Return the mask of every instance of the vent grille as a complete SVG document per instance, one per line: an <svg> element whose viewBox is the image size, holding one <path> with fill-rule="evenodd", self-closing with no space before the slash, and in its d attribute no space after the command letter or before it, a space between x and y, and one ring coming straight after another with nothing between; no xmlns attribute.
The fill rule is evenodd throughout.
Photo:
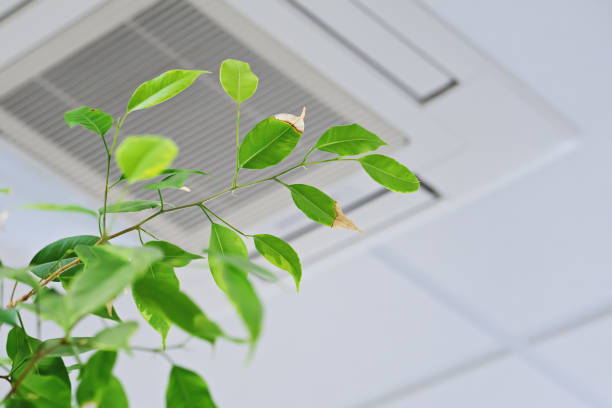
<svg viewBox="0 0 612 408"><path fill-rule="evenodd" d="M65 111L83 105L97 107L117 118L123 113L132 91L141 83L169 69L180 68L208 69L214 73L202 76L197 83L178 97L157 107L131 114L122 130L122 134L160 134L171 138L179 145L180 153L173 167L201 169L211 173L214 177L193 176L188 182L193 193L165 190L165 200L176 205L223 190L232 180L235 156L235 106L219 85L216 73L223 58L235 58L249 61L253 70L260 78L260 86L254 97L242 105L241 114L241 135L262 119L279 112L299 113L303 105L307 107L306 129L301 142L287 161L287 165L297 163L320 134L330 126L346 124L350 122L281 72L186 1L160 1L109 33L54 65L35 78L0 99L0 107L34 130L46 140L59 147L91 172L68 174L70 167L54 162L45 152L30 148L32 154L65 174L85 190L98 196L103 187L101 179L92 179L88 174L104 174L105 159L99 138L79 128L69 129L62 118ZM263 184L261 188L240 190L240 201L227 196L215 201L213 208L224 215L240 212L244 219L259 219L263 209L247 205L257 199L268 196L276 186ZM193 225L192 213L176 212L170 219L174 225L175 237L163 236L181 242L193 238L201 227ZM241 171L240 182L244 183L277 171L277 168L261 171ZM348 170L342 165L326 167L324 178L332 181ZM156 199L155 192L133 189L132 195L137 198ZM393 144L401 143L400 136L382 135ZM6 136L23 147L16 134ZM324 153L316 152L312 158L326 157ZM111 174L115 180L119 175L115 168ZM312 169L310 176L319 171Z"/></svg>

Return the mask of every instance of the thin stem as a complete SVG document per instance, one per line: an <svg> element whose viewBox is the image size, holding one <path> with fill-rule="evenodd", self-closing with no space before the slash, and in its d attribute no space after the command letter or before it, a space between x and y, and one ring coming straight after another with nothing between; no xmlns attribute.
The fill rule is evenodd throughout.
<svg viewBox="0 0 612 408"><path fill-rule="evenodd" d="M163 211L164 209L164 203L161 191L162 190L158 189L157 190L160 201L160 210Z"/></svg>
<svg viewBox="0 0 612 408"><path fill-rule="evenodd" d="M148 235L154 239L159 241L161 239L157 237L153 234L142 227L140 227L140 230Z"/></svg>
<svg viewBox="0 0 612 408"><path fill-rule="evenodd" d="M108 193L110 189L109 184L110 168L112 156L120 130L122 126L124 121L127 117L127 111L119 122L118 122L110 151L109 151L105 141L105 145L107 148L107 162L105 184L104 196L103 215L103 221L102 236L106 236L107 230L107 211Z"/></svg>
<svg viewBox="0 0 612 408"><path fill-rule="evenodd" d="M216 214L209 208L202 205L201 208L206 211L204 212L209 212L218 219L226 225L241 235L245 237L251 237L251 235L246 234L242 232L232 225ZM211 222L212 224L212 219Z"/></svg>
<svg viewBox="0 0 612 408"><path fill-rule="evenodd" d="M199 205L199 207L203 212L208 219L211 224L214 224L214 222L208 213L206 207L202 205Z"/></svg>
<svg viewBox="0 0 612 408"><path fill-rule="evenodd" d="M302 164L306 163L306 161L310 154L314 151L315 147L314 145L306 154L301 163Z"/></svg>
<svg viewBox="0 0 612 408"><path fill-rule="evenodd" d="M142 245L144 246L145 244L142 238L141 229L142 228L138 228L137 233L138 231L138 237L141 244Z"/></svg>
<svg viewBox="0 0 612 408"><path fill-rule="evenodd" d="M239 125L240 107L240 103L237 104L236 117L236 155L235 172L233 180L232 186L235 190L237 183L237 178L239 170L239 148L240 144Z"/></svg>

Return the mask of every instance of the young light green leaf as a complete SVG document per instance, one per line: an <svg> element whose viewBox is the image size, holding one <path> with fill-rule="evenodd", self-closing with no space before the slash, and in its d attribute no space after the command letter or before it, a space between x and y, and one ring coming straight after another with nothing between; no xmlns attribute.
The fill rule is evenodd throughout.
<svg viewBox="0 0 612 408"><path fill-rule="evenodd" d="M353 124L345 126L337 126L330 128L320 137L315 146L319 150L337 154L340 156L351 156L360 154L375 150L387 144L376 135L357 124Z"/></svg>
<svg viewBox="0 0 612 408"><path fill-rule="evenodd" d="M159 311L156 302L151 302L146 294L141 294L138 288L134 285L132 289L132 294L134 301L142 316L151 326L155 330L161 335L164 350L166 346L166 339L171 326L171 322L164 313ZM151 265L144 278L155 280L164 285L179 290L179 282L171 265L163 261L158 261ZM160 249L164 249L163 245ZM167 256L165 252L164 258Z"/></svg>
<svg viewBox="0 0 612 408"><path fill-rule="evenodd" d="M8 324L12 326L18 326L17 316L17 312L14 308L12 309L1 309L0 307L0 323L4 323Z"/></svg>
<svg viewBox="0 0 612 408"><path fill-rule="evenodd" d="M302 272L300 259L294 249L285 241L277 237L267 234L258 234L253 237L255 246L258 252L272 264L288 272L294 279L296 284L296 288L299 292L299 286Z"/></svg>
<svg viewBox="0 0 612 408"><path fill-rule="evenodd" d="M183 267L188 265L193 260L202 259L202 256L188 252L175 245L165 241L149 241L144 245L147 246L157 248L163 253L163 257L160 262L166 263L172 267Z"/></svg>
<svg viewBox="0 0 612 408"><path fill-rule="evenodd" d="M215 260L224 263L229 266L246 271L267 282L275 282L278 280L275 274L269 270L241 256L235 255L223 255L215 251L214 256ZM211 253L207 250L203 251L207 253Z"/></svg>
<svg viewBox="0 0 612 408"><path fill-rule="evenodd" d="M102 407L100 403L107 387L111 384L112 372L116 360L117 354L115 351L99 351L92 355L82 369L80 375L80 383L77 389L76 396L77 401L82 408L88 403L93 403L97 407Z"/></svg>
<svg viewBox="0 0 612 408"><path fill-rule="evenodd" d="M0 193L9 194L10 192L10 188L0 188Z"/></svg>
<svg viewBox="0 0 612 408"><path fill-rule="evenodd" d="M233 59L227 59L222 62L220 70L220 81L224 90L239 104L251 97L256 91L258 83L258 77L254 74L252 72L248 63Z"/></svg>
<svg viewBox="0 0 612 408"><path fill-rule="evenodd" d="M166 316L167 319L188 333L192 335L205 340L214 343L216 338L223 335L222 330L202 312L202 311L188 296L178 290L162 282L145 277L135 282L133 286L133 290L137 291L140 297L145 300L149 306L157 312Z"/></svg>
<svg viewBox="0 0 612 408"><path fill-rule="evenodd" d="M134 335L138 328L138 323L131 321L117 324L117 325L103 330L97 333L90 341L95 348L99 350L117 350L122 349L129 350L129 339Z"/></svg>
<svg viewBox="0 0 612 408"><path fill-rule="evenodd" d="M86 214L91 215L97 218L97 213L90 209L77 205L69 205L46 203L35 203L31 204L27 204L20 207L23 209L40 210L46 211L67 212L73 212Z"/></svg>
<svg viewBox="0 0 612 408"><path fill-rule="evenodd" d="M71 406L71 394L69 386L63 381L55 376L34 374L27 375L19 387L17 392L17 396L31 402L33 407L40 408L65 408Z"/></svg>
<svg viewBox="0 0 612 408"><path fill-rule="evenodd" d="M122 171L129 183L152 178L157 176L171 164L178 152L178 146L170 139L164 138L160 136L150 135L143 135L141 136L128 136L120 145L117 150L116 159L118 166Z"/></svg>
<svg viewBox="0 0 612 408"><path fill-rule="evenodd" d="M197 373L176 365L172 367L166 393L166 408L216 408L216 407L206 383Z"/></svg>
<svg viewBox="0 0 612 408"><path fill-rule="evenodd" d="M127 201L111 204L107 206L106 212L109 213L132 212L136 212L144 210L156 208L162 204L158 201L142 200L136 200L134 201ZM101 215L104 209L100 207L99 211Z"/></svg>
<svg viewBox="0 0 612 408"><path fill-rule="evenodd" d="M23 283L35 289L39 287L39 283L25 268L21 269L10 268L6 266L0 265L0 280L5 279L10 279L18 282Z"/></svg>
<svg viewBox="0 0 612 408"><path fill-rule="evenodd" d="M358 159L364 169L370 176L374 180L388 189L394 191L402 193L408 193L417 191L421 185L416 177L410 170L392 158L378 154L373 154L362 157Z"/></svg>
<svg viewBox="0 0 612 408"><path fill-rule="evenodd" d="M331 227L336 216L335 207L335 201L326 194L314 187L303 184L294 184L288 186L295 204L304 214L314 221Z"/></svg>
<svg viewBox="0 0 612 408"><path fill-rule="evenodd" d="M36 253L30 262L30 270L40 278L45 278L50 274L60 267L76 259L74 255L74 250L77 245L93 246L100 238L92 235L80 235L60 239L49 244Z"/></svg>
<svg viewBox="0 0 612 408"><path fill-rule="evenodd" d="M301 137L301 133L292 125L284 121L276 119L275 117L269 117L258 123L245 137L239 149L239 164L241 168L256 169L261 169L278 164L292 152Z"/></svg>
<svg viewBox="0 0 612 408"><path fill-rule="evenodd" d="M235 307L238 313L249 331L251 344L254 344L260 334L263 315L262 306L258 297L247 278L247 272L217 258L216 254L237 256L247 259L248 255L246 247L243 241L235 232L214 222L211 227L211 234L209 244L209 265L214 279L217 284L226 294Z"/></svg>
<svg viewBox="0 0 612 408"><path fill-rule="evenodd" d="M105 113L99 109L96 109L86 106L66 112L65 115L65 120L70 128L74 127L75 125L79 125L98 134L103 137L113 124L113 120L112 116Z"/></svg>
<svg viewBox="0 0 612 408"><path fill-rule="evenodd" d="M209 71L195 70L170 70L155 78L141 84L134 92L128 104L127 113L148 108L154 106L172 98L186 89L201 75L205 73L210 73Z"/></svg>

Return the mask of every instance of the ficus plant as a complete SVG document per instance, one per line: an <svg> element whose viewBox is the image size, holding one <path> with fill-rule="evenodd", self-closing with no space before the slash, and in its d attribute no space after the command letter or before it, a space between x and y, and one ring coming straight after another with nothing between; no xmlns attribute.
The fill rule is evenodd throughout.
<svg viewBox="0 0 612 408"><path fill-rule="evenodd" d="M128 101L125 113L116 121L102 110L85 106L66 112L65 119L68 127L81 126L101 138L101 152L107 159L102 206L96 211L77 205L33 204L26 206L31 209L86 213L98 218L98 230L88 235L69 236L50 243L33 256L28 265L20 268L0 265L0 279L13 285L10 298L0 310L0 323L11 330L2 335L6 348L6 356L1 358L2 379L8 382L8 390L1 403L8 407L128 407L128 401L121 383L112 372L118 353L137 349L130 341L138 326L138 322L121 320L112 302L119 296L131 296L144 321L160 334L160 347L155 349L139 347L139 351L167 353L166 338L173 325L191 337L211 343L221 340L246 344L252 351L261 332L263 308L251 281L254 277L273 282L278 275L269 268L290 274L298 290L303 272L299 257L289 243L278 237L267 234L246 234L213 212L208 206L209 201L239 189L254 188L263 183L277 183L290 194L297 209L313 221L331 227L359 230L342 212L340 204L321 190L306 184L288 184L282 178L297 168L351 160L361 166L374 181L395 192L406 193L417 191L420 183L410 170L390 157L371 153L386 143L373 133L356 124L332 127L323 133L298 164L281 169L274 175L244 184L239 183L240 169L262 169L281 164L298 144L305 129L305 109L298 115L282 113L264 119L241 137L239 124L241 104L255 94L259 79L245 62L229 59L221 64L219 75L221 87L236 103L236 134L235 162L232 183L223 190L190 203L174 206L164 200L164 190L184 188L189 177L207 177L205 170L171 168L180 148L171 139L156 135L134 135L119 137L122 126L130 116L175 97L209 72L200 70L171 70L139 86ZM175 270L201 260L207 262L215 283L233 305L245 328L245 336L227 333L180 289L180 282ZM147 230L147 223L155 218L189 208L199 208L210 224L209 247L196 254L157 238ZM167 407L215 407L213 399L203 378L191 369L172 364L166 394ZM65 334L58 338L36 338L24 324L21 314L27 311L39 319L55 322ZM109 202L109 190L122 183L126 189L140 188L157 192L158 201L145 200ZM87 337L73 337L73 328L87 316L108 320L111 326ZM108 219L114 213L135 213L148 210L138 223L113 232ZM245 240L253 240L255 249L269 264L267 268L249 261ZM128 233L137 234L141 245L136 247L114 245L113 239ZM334 154L330 159L309 162L309 157L315 149ZM121 170L121 177L112 183L110 177L113 164ZM9 194L8 188L1 188L0 193Z"/></svg>

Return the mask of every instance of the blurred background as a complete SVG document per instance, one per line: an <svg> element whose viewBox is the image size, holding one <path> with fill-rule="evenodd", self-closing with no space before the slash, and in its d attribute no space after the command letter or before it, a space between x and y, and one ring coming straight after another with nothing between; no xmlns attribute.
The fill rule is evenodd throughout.
<svg viewBox="0 0 612 408"><path fill-rule="evenodd" d="M286 192L271 185L215 200L210 206L249 233L271 233L288 239L302 257L304 276L298 296L287 278L274 286L257 285L266 308L265 326L253 360L247 363L245 347L221 342L214 347L194 341L171 353L174 360L203 374L219 407L557 407L612 407L612 159L612 2L608 0L214 0L1 0L0 5L0 187L11 187L11 194L0 196L0 260L11 266L24 266L43 245L65 236L97 232L96 221L85 216L19 210L22 203L49 202L100 207L106 155L98 138L65 125L63 112L86 104L119 117L137 85L171 68L195 68L213 71L183 94L155 108L130 115L122 135L152 133L172 137L181 148L175 167L202 169L215 176L190 179L191 193L178 191L166 199L176 205L222 190L231 179L234 162L234 107L218 83L218 69L223 58L246 59L260 79L258 93L242 106L245 132L263 118L281 112L297 114L306 106L306 131L289 163L298 161L327 127L358 122L390 143L382 151L408 165L424 183L418 194L389 194L352 165L300 170L286 180L315 184L344 205L345 213L366 232L337 231L313 225L293 207ZM162 356L137 353L121 356L116 371L134 407L163 407L169 364ZM177 271L183 289L231 333L244 330L203 265ZM151 227L160 237L196 252L208 246L208 226L200 213L188 211ZM158 347L158 335L143 323L133 343ZM123 320L139 317L128 295L115 303ZM173 327L167 344L183 343L187 335ZM98 319L78 326L83 333L103 327ZM137 216L113 219L114 229L141 219ZM261 176L262 172L243 172L240 177L245 182ZM49 324L42 333L51 337L58 329ZM131 197L151 198L135 188ZM136 237L125 237L123 243L136 244Z"/></svg>

